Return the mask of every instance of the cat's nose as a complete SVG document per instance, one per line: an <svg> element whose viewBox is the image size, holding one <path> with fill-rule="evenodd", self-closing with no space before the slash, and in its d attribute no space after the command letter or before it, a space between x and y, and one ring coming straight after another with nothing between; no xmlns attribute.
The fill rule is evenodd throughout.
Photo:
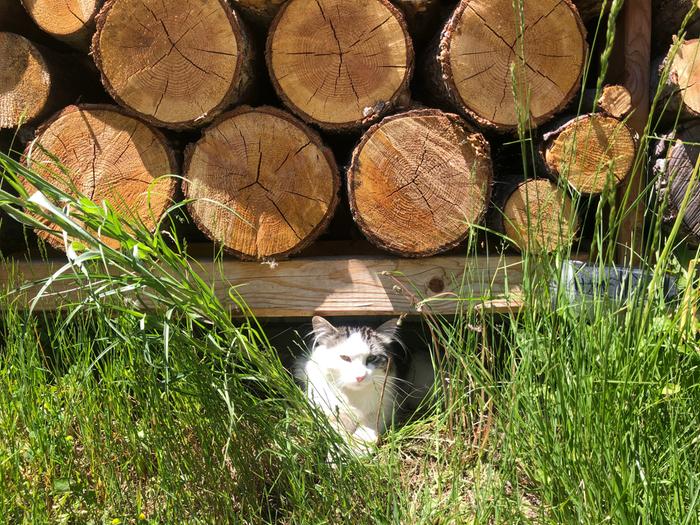
<svg viewBox="0 0 700 525"><path fill-rule="evenodd" d="M356 376L356 379L358 383L362 382L367 376L367 374L363 374L362 376Z"/></svg>

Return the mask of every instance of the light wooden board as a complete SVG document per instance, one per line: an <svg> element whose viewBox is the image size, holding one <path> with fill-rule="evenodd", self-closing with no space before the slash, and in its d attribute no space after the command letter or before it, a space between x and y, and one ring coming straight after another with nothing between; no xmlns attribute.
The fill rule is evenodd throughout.
<svg viewBox="0 0 700 525"><path fill-rule="evenodd" d="M202 260L200 273L214 288L216 295L226 304L230 304L229 288L234 285L257 317L298 317L316 314L331 316L360 315L392 315L404 313L417 313L420 308L443 314L453 314L468 303L490 312L511 312L520 308L519 295L522 280L521 259L517 257L478 257L448 256L423 259L402 259L389 257L366 256L362 257L314 257L294 259L271 265L230 260L215 263L210 260ZM11 273L32 281L47 277L65 263L64 260L16 263L12 272L0 267L0 285L9 286ZM61 288L53 288L53 294L39 303L39 309L52 309L79 296L76 291L68 292L69 283L61 283ZM26 305L37 291L31 291L22 298Z"/></svg>

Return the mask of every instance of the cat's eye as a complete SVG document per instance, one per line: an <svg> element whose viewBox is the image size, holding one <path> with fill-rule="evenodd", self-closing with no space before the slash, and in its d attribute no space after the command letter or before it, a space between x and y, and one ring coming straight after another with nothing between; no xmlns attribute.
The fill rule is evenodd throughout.
<svg viewBox="0 0 700 525"><path fill-rule="evenodd" d="M349 356L345 355L341 355L340 357L343 361L350 362L351 362L351 358Z"/></svg>
<svg viewBox="0 0 700 525"><path fill-rule="evenodd" d="M379 355L369 355L366 360L366 364L380 364L384 363L387 359L383 356Z"/></svg>

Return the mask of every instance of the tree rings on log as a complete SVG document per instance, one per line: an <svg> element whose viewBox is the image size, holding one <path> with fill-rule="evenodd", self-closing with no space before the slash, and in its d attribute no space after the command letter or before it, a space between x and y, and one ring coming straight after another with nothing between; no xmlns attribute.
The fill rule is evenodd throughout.
<svg viewBox="0 0 700 525"><path fill-rule="evenodd" d="M668 76L665 84L662 88L662 97L658 106L664 109L664 114L667 120L674 121L678 113L682 119L700 118L700 39L693 39L680 44L675 55L673 55L673 47L661 64L661 70L668 68Z"/></svg>
<svg viewBox="0 0 700 525"><path fill-rule="evenodd" d="M516 129L520 120L532 126L539 126L561 110L572 100L579 88L587 52L586 33L581 20L570 0L523 0L522 19L511 0L464 0L448 21L440 36L438 47L430 52L428 63L429 87L437 95L480 124L501 131L511 131Z"/></svg>
<svg viewBox="0 0 700 525"><path fill-rule="evenodd" d="M41 52L33 43L23 37L13 33L0 33L0 128L12 128L45 115L47 107L52 104L50 98L54 81L48 64Z"/></svg>
<svg viewBox="0 0 700 525"><path fill-rule="evenodd" d="M285 112L271 107L252 108L243 106L223 115L205 131L202 138L186 150L184 191L186 198L191 199L188 208L196 224L210 238L244 259L262 259L283 257L299 251L312 242L323 230L331 218L337 204L340 179L333 155L322 143L320 137L304 124Z"/></svg>
<svg viewBox="0 0 700 525"><path fill-rule="evenodd" d="M545 179L532 179L512 184L506 191L502 192L500 201L499 228L515 245L520 252L552 252L561 247L570 246L579 229L579 222L573 202L563 191L550 181Z"/></svg>
<svg viewBox="0 0 700 525"><path fill-rule="evenodd" d="M401 102L408 93L408 86L413 70L413 49L403 16L388 0L291 0L284 5L273 22L268 36L266 56L271 79L279 96L290 109L304 120L326 129L339 131L355 129L380 118Z"/></svg>
<svg viewBox="0 0 700 525"><path fill-rule="evenodd" d="M550 173L566 182L578 192L591 195L601 194L609 183L609 188L615 187L627 177L633 167L636 155L636 140L634 132L620 120L599 114L587 114L570 120L558 129L545 135L541 151L545 163Z"/></svg>
<svg viewBox="0 0 700 525"><path fill-rule="evenodd" d="M456 246L468 236L471 225L480 221L484 215L489 201L492 177L492 167L489 145L481 134L472 130L459 116L434 110L415 110L387 118L367 131L354 152L347 177L349 200L353 216L366 237L382 248L401 255L418 257L435 254Z"/></svg>
<svg viewBox="0 0 700 525"><path fill-rule="evenodd" d="M663 138L657 145L654 156L655 161L654 168L660 200L664 207L663 220L671 226L678 218L688 191L689 193L686 209L681 219L681 233L687 236L690 243L696 245L700 245L700 177L693 176L700 152L700 124L693 123Z"/></svg>
<svg viewBox="0 0 700 525"><path fill-rule="evenodd" d="M88 50L94 29L94 18L101 4L101 0L67 0L59 2L52 0L22 0L23 5L34 21L43 31L60 40L79 49Z"/></svg>
<svg viewBox="0 0 700 525"><path fill-rule="evenodd" d="M224 0L200 0L194 6L189 2L162 2L158 0L107 0L98 17L92 48L95 61L102 74L103 84L118 103L138 113L146 120L156 125L177 129L196 127L205 123L229 106L246 96L252 81L252 51L240 19Z"/></svg>
<svg viewBox="0 0 700 525"><path fill-rule="evenodd" d="M117 106L99 105L68 106L43 125L37 133L37 138L26 149L24 163L66 193L80 192L98 204L106 201L128 220L140 221L152 229L173 202L178 180L166 176L178 172L174 154L161 133L138 119L125 114ZM62 237L39 231L39 235L55 247L64 249ZM107 243L114 246L116 242L105 239ZM36 191L28 186L30 192Z"/></svg>

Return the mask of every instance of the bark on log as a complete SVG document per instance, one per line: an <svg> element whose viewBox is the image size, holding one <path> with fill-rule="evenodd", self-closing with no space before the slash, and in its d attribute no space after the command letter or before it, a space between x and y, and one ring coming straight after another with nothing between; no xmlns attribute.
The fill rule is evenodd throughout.
<svg viewBox="0 0 700 525"><path fill-rule="evenodd" d="M80 78L89 93L89 73L82 68L79 60L69 56L62 56L34 43L19 35L12 33L0 33L0 128L13 128L25 123L30 123L46 117L61 107L75 100L77 93L70 89L73 78Z"/></svg>
<svg viewBox="0 0 700 525"><path fill-rule="evenodd" d="M599 17L603 6L604 0L573 0L574 3L584 23L588 24L588 23L596 21ZM609 7L610 2L608 2Z"/></svg>
<svg viewBox="0 0 700 525"><path fill-rule="evenodd" d="M662 118L668 123L673 123L678 115L681 120L693 119L700 117L700 69L700 39L693 39L680 44L674 56L672 48L662 61L657 59L660 66L653 76L652 97L656 92L658 84L662 79L662 72L668 67L668 73L666 81L661 88L661 97L657 106L663 113Z"/></svg>
<svg viewBox="0 0 700 525"><path fill-rule="evenodd" d="M361 2L350 2L343 0L290 0L282 8L273 22L268 36L266 57L271 80L282 101L296 114L307 122L332 131L344 131L353 130L379 119L401 103L408 95L408 85L412 74L414 57L412 44L403 16L399 10L387 0L365 0Z"/></svg>
<svg viewBox="0 0 700 525"><path fill-rule="evenodd" d="M665 53L672 42L672 37L679 32L683 21L693 6L694 0L652 0L652 47L655 54ZM686 35L686 40L700 37L700 9L698 9L690 19L685 29Z"/></svg>
<svg viewBox="0 0 700 525"><path fill-rule="evenodd" d="M240 19L224 0L201 0L194 14L189 2L169 2L167 7L159 0L107 0L97 18L97 28L92 44L94 59L101 72L104 86L118 103L134 111L152 124L177 129L186 129L203 125L230 105L245 99L252 87L252 50L248 37Z"/></svg>
<svg viewBox="0 0 700 525"><path fill-rule="evenodd" d="M542 158L549 174L556 178L562 179L578 192L589 195L601 194L609 184L609 189L617 186L627 177L633 167L636 155L637 143L635 133L624 123L618 119L600 114L585 114L568 121L557 129L544 135L540 150Z"/></svg>
<svg viewBox="0 0 700 525"><path fill-rule="evenodd" d="M260 25L268 25L270 23L281 7L285 0L232 0L233 6L241 11L245 15Z"/></svg>
<svg viewBox="0 0 700 525"><path fill-rule="evenodd" d="M354 151L347 177L349 200L353 217L367 238L379 247L400 255L416 257L432 255L456 246L468 236L471 225L479 222L485 214L491 192L492 168L489 145L482 135L473 130L460 116L430 109L412 111L389 117L367 131Z"/></svg>
<svg viewBox="0 0 700 525"><path fill-rule="evenodd" d="M245 259L259 260L284 257L299 251L311 243L326 227L337 205L340 180L337 167L331 151L324 147L319 136L304 124L285 112L271 107L252 108L243 106L221 116L206 130L200 140L186 148L184 194L190 201L188 208L196 224L210 239L223 245L225 249Z"/></svg>
<svg viewBox="0 0 700 525"><path fill-rule="evenodd" d="M54 0L21 0L23 5L38 27L55 38L81 50L87 50L95 27L94 20L102 0L67 0L59 3Z"/></svg>
<svg viewBox="0 0 700 525"><path fill-rule="evenodd" d="M687 192L690 191L688 203L685 213L681 220L681 234L687 236L689 243L696 245L700 244L700 180L696 179L691 186L693 172L700 153L700 123L693 122L674 133L666 135L657 145L654 152L654 172L660 201L667 204L662 218L666 224L672 225L678 217Z"/></svg>
<svg viewBox="0 0 700 525"><path fill-rule="evenodd" d="M138 219L152 229L170 204L172 204L177 186L177 179L162 176L177 173L178 168L174 153L161 133L140 120L126 114L115 105L85 105L67 107L49 120L38 130L36 139L26 147L24 160L25 164L66 192L77 190L97 203L107 201L126 218ZM64 243L61 237L39 230L38 234L56 248L64 250ZM112 246L118 245L115 241L104 239ZM56 166L56 159L63 169Z"/></svg>
<svg viewBox="0 0 700 525"><path fill-rule="evenodd" d="M580 225L573 201L554 183L545 179L533 179L523 180L522 176L507 175L494 183L494 211L490 215L492 228L504 234L512 241L515 248L522 252L552 252L561 247L569 247L574 240L578 232Z"/></svg>
<svg viewBox="0 0 700 525"><path fill-rule="evenodd" d="M518 31L522 24L510 0L464 0L450 17L433 48L429 51L427 63L429 89L435 96L482 125L501 131L511 131L517 129L519 108L525 113L523 117L533 127L544 123L566 106L578 91L587 51L585 27L570 0L523 0L524 32Z"/></svg>

